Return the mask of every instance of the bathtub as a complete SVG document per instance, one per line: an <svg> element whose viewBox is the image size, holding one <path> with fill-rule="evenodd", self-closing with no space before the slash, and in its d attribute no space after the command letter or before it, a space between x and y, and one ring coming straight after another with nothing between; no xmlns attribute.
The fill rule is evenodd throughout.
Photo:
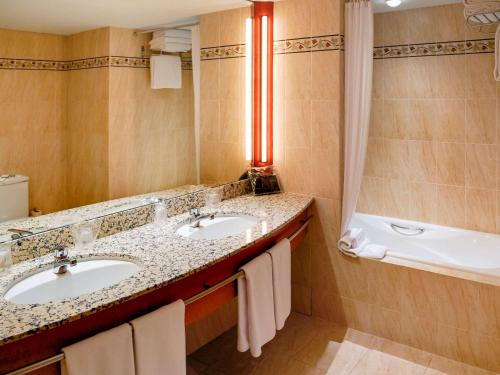
<svg viewBox="0 0 500 375"><path fill-rule="evenodd" d="M351 222L351 227L363 228L365 235L370 242L385 245L390 249L385 256L406 260L482 274L500 276L500 235L486 233L405 220L359 213L355 213Z"/></svg>

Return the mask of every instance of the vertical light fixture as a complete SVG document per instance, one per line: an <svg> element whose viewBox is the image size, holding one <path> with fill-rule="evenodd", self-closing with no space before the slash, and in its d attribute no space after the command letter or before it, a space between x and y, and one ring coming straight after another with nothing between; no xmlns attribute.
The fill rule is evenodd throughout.
<svg viewBox="0 0 500 375"><path fill-rule="evenodd" d="M273 109L272 105L273 97L273 80L272 76L273 70L273 2L269 1L254 1L252 6L253 30L253 54L252 58L253 64L253 121L253 156L252 165L258 167L270 166L273 162L272 147L272 135Z"/></svg>
<svg viewBox="0 0 500 375"><path fill-rule="evenodd" d="M245 77L245 152L247 161L252 161L252 129L253 95L252 68L253 51L252 40L253 35L252 18L247 18L245 26Z"/></svg>
<svg viewBox="0 0 500 375"><path fill-rule="evenodd" d="M267 86L268 80L268 67L267 69L268 61L268 16L262 16L261 23L261 154L260 161L263 163L267 163L267 126L268 104L267 106L268 96L267 92L268 88Z"/></svg>

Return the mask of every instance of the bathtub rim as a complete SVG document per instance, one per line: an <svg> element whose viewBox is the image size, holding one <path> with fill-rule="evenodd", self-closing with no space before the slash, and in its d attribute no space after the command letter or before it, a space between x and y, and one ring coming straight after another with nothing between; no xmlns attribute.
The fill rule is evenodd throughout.
<svg viewBox="0 0 500 375"><path fill-rule="evenodd" d="M455 268L456 267L409 259L395 256L387 255L381 259L372 259L360 258L358 259L378 261L389 264L401 266L456 278L464 279L469 281L483 283L495 286L500 286L500 275L495 275L469 269ZM393 217L360 212L353 213L356 214L374 217L393 220L397 222L413 224L423 224L439 228L458 230L471 233L478 233L484 235L499 235L498 233L482 232L463 228L446 226L443 225Z"/></svg>

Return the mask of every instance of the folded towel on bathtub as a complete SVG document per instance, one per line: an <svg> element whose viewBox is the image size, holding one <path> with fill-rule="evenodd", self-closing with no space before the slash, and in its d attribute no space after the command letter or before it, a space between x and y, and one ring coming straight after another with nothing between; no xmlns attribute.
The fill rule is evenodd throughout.
<svg viewBox="0 0 500 375"><path fill-rule="evenodd" d="M374 259L380 259L384 258L388 250L387 246L370 243L366 244L360 248L357 254L360 257L362 257Z"/></svg>
<svg viewBox="0 0 500 375"><path fill-rule="evenodd" d="M340 251L347 255L352 257L356 257L360 248L364 244L365 238L363 233L363 229L359 228L350 228L338 242L338 247Z"/></svg>

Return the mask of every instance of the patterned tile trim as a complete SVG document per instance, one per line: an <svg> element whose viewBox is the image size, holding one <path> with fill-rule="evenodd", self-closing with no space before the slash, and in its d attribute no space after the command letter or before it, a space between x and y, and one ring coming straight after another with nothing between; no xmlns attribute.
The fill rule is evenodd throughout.
<svg viewBox="0 0 500 375"><path fill-rule="evenodd" d="M25 70L40 70L63 71L90 69L105 67L149 68L150 64L149 57L107 56L99 57L67 61L38 60L26 59L22 59L0 58L0 69ZM182 55L181 58L183 70L192 70L191 57Z"/></svg>
<svg viewBox="0 0 500 375"><path fill-rule="evenodd" d="M344 51L344 36L340 34L336 34L332 35L316 36L308 38L300 38L274 41L274 54L284 54L309 52L337 50Z"/></svg>
<svg viewBox="0 0 500 375"><path fill-rule="evenodd" d="M237 45L222 46L216 47L202 48L201 51L201 58L200 56L201 61L219 59L236 58L241 57L245 57L245 44L239 44Z"/></svg>
<svg viewBox="0 0 500 375"><path fill-rule="evenodd" d="M344 36L340 34L336 34L332 35L327 35L304 38L299 38L279 40L275 40L273 44L274 54L284 54L323 51L327 51L344 50ZM236 45L202 48L201 50L201 61L234 58L245 57L245 44L240 44Z"/></svg>
<svg viewBox="0 0 500 375"><path fill-rule="evenodd" d="M387 46L382 46L374 47L374 59L398 58L411 57L435 56L448 55L459 55L485 53L493 53L495 48L495 39L482 39L480 40L473 40L453 41L429 43L405 45Z"/></svg>

